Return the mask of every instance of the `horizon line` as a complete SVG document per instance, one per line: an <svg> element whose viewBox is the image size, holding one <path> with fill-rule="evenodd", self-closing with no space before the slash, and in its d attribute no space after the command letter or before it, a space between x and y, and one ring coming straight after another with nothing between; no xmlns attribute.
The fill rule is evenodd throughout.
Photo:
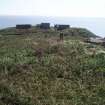
<svg viewBox="0 0 105 105"><path fill-rule="evenodd" d="M41 17L52 18L50 17L57 18L88 18L95 19L93 18L98 19L105 19L105 17L92 17L80 16L51 16L39 15L10 15L6 14L8 15L4 14L6 15L0 15L0 17L8 16L15 17Z"/></svg>

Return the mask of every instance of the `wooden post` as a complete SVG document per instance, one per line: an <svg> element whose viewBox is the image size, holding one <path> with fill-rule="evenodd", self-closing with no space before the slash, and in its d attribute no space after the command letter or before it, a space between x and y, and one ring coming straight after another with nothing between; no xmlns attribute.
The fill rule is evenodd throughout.
<svg viewBox="0 0 105 105"><path fill-rule="evenodd" d="M43 53L44 53L42 48L38 48L36 51L36 55L38 58L41 63L41 57L42 59Z"/></svg>
<svg viewBox="0 0 105 105"><path fill-rule="evenodd" d="M64 34L62 33L60 33L60 41L63 41L64 39Z"/></svg>

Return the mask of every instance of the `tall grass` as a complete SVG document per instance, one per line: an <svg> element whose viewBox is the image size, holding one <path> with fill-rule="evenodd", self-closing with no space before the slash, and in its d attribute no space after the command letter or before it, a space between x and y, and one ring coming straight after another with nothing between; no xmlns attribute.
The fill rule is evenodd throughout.
<svg viewBox="0 0 105 105"><path fill-rule="evenodd" d="M26 36L22 37L17 37L13 39L15 40L12 42L11 38L10 40L9 38L8 45L6 39L2 39L2 43L3 45L0 50L0 104L3 105L104 105L105 103L105 63L104 65L105 59L105 54L96 54L93 56L89 55L85 53L85 46L77 41L64 41L63 43L59 44L51 45L44 39L45 40L41 39L36 40L33 36L30 37L34 39L32 40L27 43L27 41L22 41L26 39ZM39 57L36 53L39 48L42 50L42 54L40 58ZM38 43L38 45L33 45L33 41Z"/></svg>

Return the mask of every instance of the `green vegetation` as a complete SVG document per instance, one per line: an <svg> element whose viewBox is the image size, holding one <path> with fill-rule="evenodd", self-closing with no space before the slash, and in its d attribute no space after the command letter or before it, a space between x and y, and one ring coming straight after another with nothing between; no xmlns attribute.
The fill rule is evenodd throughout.
<svg viewBox="0 0 105 105"><path fill-rule="evenodd" d="M77 35L87 38L92 37L96 37L96 35L88 30L84 28L71 28L69 31L70 34L71 32L75 35L73 36L79 36Z"/></svg>
<svg viewBox="0 0 105 105"><path fill-rule="evenodd" d="M84 28L70 28L70 29L64 30L65 34L67 34L67 35L72 35L73 34L74 36L80 36L81 37L82 36L82 37L86 37L87 38L87 37L96 37L96 35L95 34ZM33 26L33 28L31 30L32 33L42 33L43 32L49 35L53 35L53 36L56 35L58 32L55 32L54 29L52 28L48 30L47 33L46 33L46 31L45 32ZM0 33L1 35L17 35L16 30L15 28L7 28L7 29L0 30ZM49 34L49 33L51 33ZM25 33L26 34L26 33Z"/></svg>
<svg viewBox="0 0 105 105"><path fill-rule="evenodd" d="M60 42L58 39L59 32L55 32L54 30L50 30L42 32L42 29L28 35L8 35L9 32L5 33L7 30L2 30L0 40L0 105L105 105L105 54L98 51L100 50L105 51L105 49L101 46L89 44L83 42L84 35L79 34L76 36L69 36L70 29L69 31L65 30L65 33L69 33L65 37L63 42ZM10 33L11 29L8 30Z"/></svg>

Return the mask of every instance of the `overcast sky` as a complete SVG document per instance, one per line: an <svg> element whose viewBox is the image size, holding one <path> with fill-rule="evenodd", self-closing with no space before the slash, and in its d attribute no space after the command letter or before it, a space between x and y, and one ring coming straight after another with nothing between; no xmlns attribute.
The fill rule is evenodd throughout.
<svg viewBox="0 0 105 105"><path fill-rule="evenodd" d="M49 16L55 16L72 17L104 17L105 19L105 0L0 0L0 15L26 15Z"/></svg>

